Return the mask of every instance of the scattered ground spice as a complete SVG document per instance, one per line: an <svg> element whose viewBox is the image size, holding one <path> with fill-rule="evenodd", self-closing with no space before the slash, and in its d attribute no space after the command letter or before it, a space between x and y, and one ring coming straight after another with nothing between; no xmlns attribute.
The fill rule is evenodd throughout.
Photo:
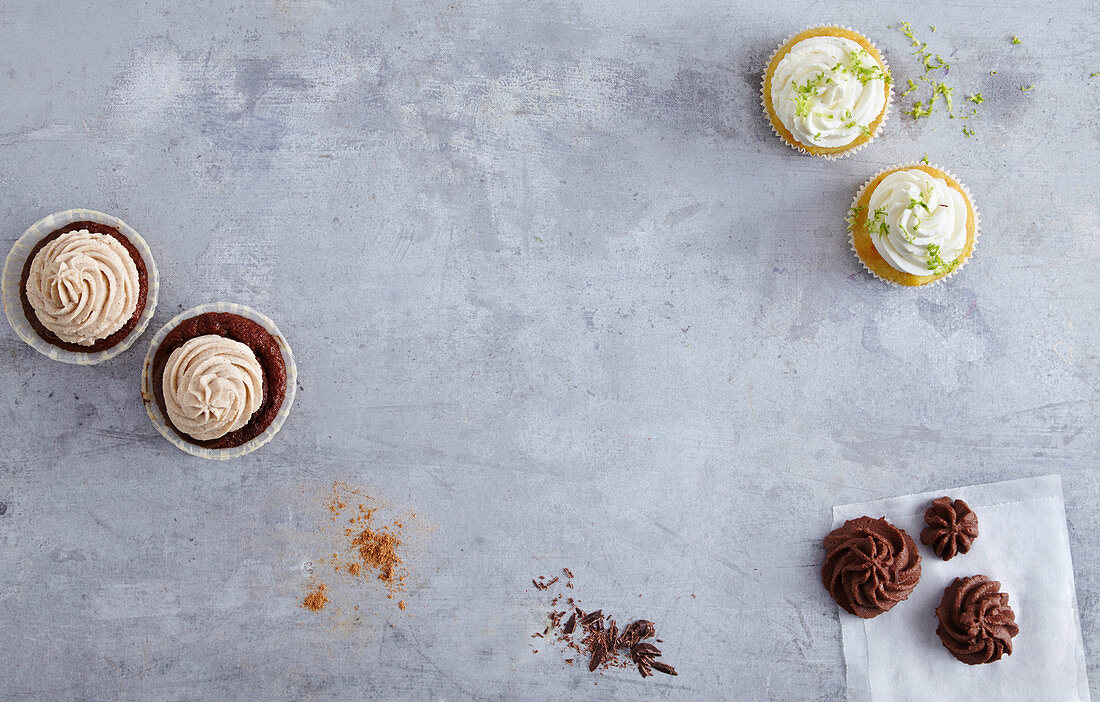
<svg viewBox="0 0 1100 702"><path fill-rule="evenodd" d="M563 645L567 651L573 651L588 656L588 668L591 673L603 668L636 668L643 678L650 676L655 671L674 676L678 674L672 666L656 659L663 654L649 639L657 641L654 622L642 619L637 620L619 630L616 620L609 617L600 610L586 612L579 607L579 600L565 594L560 590L551 599L547 626L543 631L532 634L532 638L549 639ZM532 581L537 591L544 592L560 581L560 576L550 578L540 576ZM562 569L566 578L563 589L573 589L573 573L568 569ZM565 663L571 667L576 659L566 658Z"/></svg>
<svg viewBox="0 0 1100 702"><path fill-rule="evenodd" d="M351 545L357 549L363 565L378 571L378 579L390 584L394 581L396 569L402 563L396 549L402 544L399 539L391 533L384 531L375 531L366 527L351 541ZM351 565L361 565L355 562Z"/></svg>
<svg viewBox="0 0 1100 702"><path fill-rule="evenodd" d="M306 595L301 606L312 611L319 611L323 609L329 600L326 594L326 585L322 583Z"/></svg>
<svg viewBox="0 0 1100 702"><path fill-rule="evenodd" d="M361 489L337 480L325 491L324 502L332 529L326 527L321 530L328 535L337 532L335 550L329 555L315 562L331 566L334 576L378 579L387 590L387 600L405 593L405 581L409 574L406 562L403 556L401 534L410 515L387 522L379 520L376 516L380 508L373 499ZM320 611L330 599L331 592L322 584L307 594L302 606L313 611ZM407 609L407 601L403 599L397 604L402 611Z"/></svg>

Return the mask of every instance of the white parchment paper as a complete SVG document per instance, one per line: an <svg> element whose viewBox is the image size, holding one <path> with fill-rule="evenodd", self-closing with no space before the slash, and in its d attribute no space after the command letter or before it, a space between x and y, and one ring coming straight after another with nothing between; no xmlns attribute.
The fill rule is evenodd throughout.
<svg viewBox="0 0 1100 702"><path fill-rule="evenodd" d="M847 670L849 698L858 702L941 699L947 693L952 699L1082 701L1090 700L1060 476L1050 476L965 487L834 507L834 528L857 516L883 517L911 535L921 551L922 577L910 597L886 613L867 621L839 610ZM938 622L934 612L952 579L981 573L1002 583L1021 631L1013 640L1013 653L994 663L972 666L957 661L942 645L935 632ZM934 498L945 496L963 500L978 514L979 534L970 551L945 562L920 542L924 512Z"/></svg>

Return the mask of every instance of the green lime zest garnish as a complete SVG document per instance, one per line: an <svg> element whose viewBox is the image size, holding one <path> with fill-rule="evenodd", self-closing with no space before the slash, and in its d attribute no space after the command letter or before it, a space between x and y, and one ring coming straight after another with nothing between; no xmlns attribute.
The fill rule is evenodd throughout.
<svg viewBox="0 0 1100 702"><path fill-rule="evenodd" d="M843 122L843 127L846 129L850 129L857 126L857 122L855 121L853 117L850 109L846 109L842 118Z"/></svg>
<svg viewBox="0 0 1100 702"><path fill-rule="evenodd" d="M921 43L916 38L912 29L911 24L907 21L899 23L898 27L899 31L911 41L913 46L917 46Z"/></svg>
<svg viewBox="0 0 1100 702"><path fill-rule="evenodd" d="M947 273L955 269L961 261L962 254L960 253L952 262L945 262L941 257L939 244L929 244L927 247L928 256L927 263L929 271L936 275Z"/></svg>
<svg viewBox="0 0 1100 702"><path fill-rule="evenodd" d="M863 57L871 57L864 49L858 49L849 52L851 64L848 70L855 75L860 82L865 85L872 80L877 79L881 79L887 82L891 82L890 74L886 74L878 64L874 62L870 65L863 65Z"/></svg>
<svg viewBox="0 0 1100 702"><path fill-rule="evenodd" d="M929 164L929 159L927 153L925 153L923 157L920 159L921 163L925 164Z"/></svg>
<svg viewBox="0 0 1100 702"><path fill-rule="evenodd" d="M930 216L931 211L926 201L923 192L920 199L915 198L911 198L907 208L915 211L916 207L923 207Z"/></svg>
<svg viewBox="0 0 1100 702"><path fill-rule="evenodd" d="M864 205L860 205L857 207L852 207L850 208L846 217L846 220L849 225L854 225L859 214L865 207Z"/></svg>
<svg viewBox="0 0 1100 702"><path fill-rule="evenodd" d="M905 91L900 94L900 97L904 97L914 91L918 88L917 84L912 79L908 79L908 87Z"/></svg>
<svg viewBox="0 0 1100 702"><path fill-rule="evenodd" d="M932 114L931 105L924 106L921 101L916 101L910 111L904 112L905 113L916 119L923 117L927 117Z"/></svg>
<svg viewBox="0 0 1100 702"><path fill-rule="evenodd" d="M795 94L792 98L796 103L796 115L800 117L805 117L809 116L810 110L810 100L815 97L823 81L826 77L824 73L819 71L815 77L807 79L805 85L800 85L796 83L794 87Z"/></svg>
<svg viewBox="0 0 1100 702"><path fill-rule="evenodd" d="M962 129L962 133L968 138L974 135L974 131L968 127L964 126Z"/></svg>
<svg viewBox="0 0 1100 702"><path fill-rule="evenodd" d="M966 99L972 102L977 105L982 103L985 99L980 92L979 93L975 93L967 97Z"/></svg>
<svg viewBox="0 0 1100 702"><path fill-rule="evenodd" d="M923 57L922 62L925 72L941 69L949 69L950 65L937 53L934 58L929 54L925 54Z"/></svg>
<svg viewBox="0 0 1100 702"><path fill-rule="evenodd" d="M936 244L928 244L927 249L928 256L927 265L929 270L934 272L939 268L945 267L947 264L942 259L940 255L940 247Z"/></svg>
<svg viewBox="0 0 1100 702"><path fill-rule="evenodd" d="M881 239L889 235L889 227L885 220L887 211L885 206L876 209L872 218L868 220L868 228L871 233L877 233Z"/></svg>
<svg viewBox="0 0 1100 702"><path fill-rule="evenodd" d="M1021 86L1020 90L1024 92L1027 92L1032 90L1036 86L1032 85L1026 86L1027 87Z"/></svg>
<svg viewBox="0 0 1100 702"><path fill-rule="evenodd" d="M944 95L950 118L954 118L953 112L952 95L954 89L941 82L937 82L934 84L932 100L930 102L930 106L935 100L937 95Z"/></svg>
<svg viewBox="0 0 1100 702"><path fill-rule="evenodd" d="M1017 45L1022 43L1021 39L1017 36L1013 35L1011 42L1013 45Z"/></svg>

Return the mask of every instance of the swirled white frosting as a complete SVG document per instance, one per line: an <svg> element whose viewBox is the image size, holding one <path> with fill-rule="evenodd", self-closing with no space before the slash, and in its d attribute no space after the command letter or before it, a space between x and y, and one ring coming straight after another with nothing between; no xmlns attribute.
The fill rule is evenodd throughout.
<svg viewBox="0 0 1100 702"><path fill-rule="evenodd" d="M252 415L262 404L263 370L251 348L240 342L217 335L204 335L190 339L170 354L163 372L162 390L168 417L177 429L200 441L215 439L245 426Z"/></svg>
<svg viewBox="0 0 1100 702"><path fill-rule="evenodd" d="M951 270L956 266L967 243L968 206L964 194L944 180L918 168L892 172L881 180L870 195L866 212L862 212L876 250L894 269L919 276L928 276Z"/></svg>
<svg viewBox="0 0 1100 702"><path fill-rule="evenodd" d="M770 89L773 109L784 126L802 144L828 148L847 146L864 134L870 134L869 126L884 110L886 99L884 67L858 43L848 38L833 36L816 36L799 41L784 55L773 72Z"/></svg>
<svg viewBox="0 0 1100 702"><path fill-rule="evenodd" d="M120 330L133 315L138 303L139 277L137 268L127 249L115 238L83 229L62 234L39 250L33 259L28 273L26 296L39 321L64 342L89 346Z"/></svg>

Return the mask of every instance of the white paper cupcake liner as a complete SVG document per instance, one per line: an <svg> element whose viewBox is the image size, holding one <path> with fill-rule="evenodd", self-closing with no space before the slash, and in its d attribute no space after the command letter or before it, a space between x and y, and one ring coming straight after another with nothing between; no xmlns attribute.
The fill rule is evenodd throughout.
<svg viewBox="0 0 1100 702"><path fill-rule="evenodd" d="M978 208L972 195L967 186L950 171L932 163L908 162L881 169L862 184L854 198L848 212L854 211L870 184L883 174L903 169L927 167L939 170L954 180L962 189L973 212L975 227L970 255L948 274L931 282L916 286L904 285L895 281L884 278L868 267L858 253L855 246L853 222L847 224L850 248L862 267L875 278L898 287L914 289L928 288L936 285L952 277L970 261L977 250L980 231L980 217Z"/></svg>
<svg viewBox="0 0 1100 702"><path fill-rule="evenodd" d="M779 133L774 122L768 112L766 99L767 83L767 74L777 54L796 36L810 30L831 28L844 29L862 37L877 51L882 62L882 66L887 74L891 75L885 55L868 37L850 27L830 24L817 24L803 29L789 36L775 48L767 61L762 75L760 93L760 104L765 117L772 131L780 141L801 154L833 161L846 157L859 151L873 141L880 134L890 115L894 93L893 81L888 86L886 104L878 126L868 139L862 143L840 152L825 154L816 154L809 151L796 141L790 142Z"/></svg>
<svg viewBox="0 0 1100 702"><path fill-rule="evenodd" d="M296 394L297 378L297 369L291 349L285 338L270 318L246 306L224 302L217 302L200 305L179 314L162 327L152 339L143 366L141 380L141 395L147 413L158 432L177 448L189 454L210 460L227 460L239 457L256 450L272 439L282 426L290 412ZM237 447L218 449L204 448L184 440L168 424L155 399L152 386L153 360L157 350L169 332L185 320L210 312L232 313L258 323L276 339L283 357L286 368L286 386L284 399L279 411L269 426L257 437Z"/></svg>
<svg viewBox="0 0 1100 702"><path fill-rule="evenodd" d="M12 328L21 339L34 349L54 360L77 365L94 365L115 357L127 350L144 333L156 309L159 291L159 277L155 261L145 240L132 228L120 219L104 213L87 209L71 209L48 215L32 225L17 239L5 261L0 282L4 310ZM26 318L20 298L20 282L23 269L30 252L39 241L58 229L78 221L90 221L113 227L126 236L139 252L146 266L147 288L146 304L136 326L126 337L108 349L89 353L67 350L49 343L38 334Z"/></svg>

